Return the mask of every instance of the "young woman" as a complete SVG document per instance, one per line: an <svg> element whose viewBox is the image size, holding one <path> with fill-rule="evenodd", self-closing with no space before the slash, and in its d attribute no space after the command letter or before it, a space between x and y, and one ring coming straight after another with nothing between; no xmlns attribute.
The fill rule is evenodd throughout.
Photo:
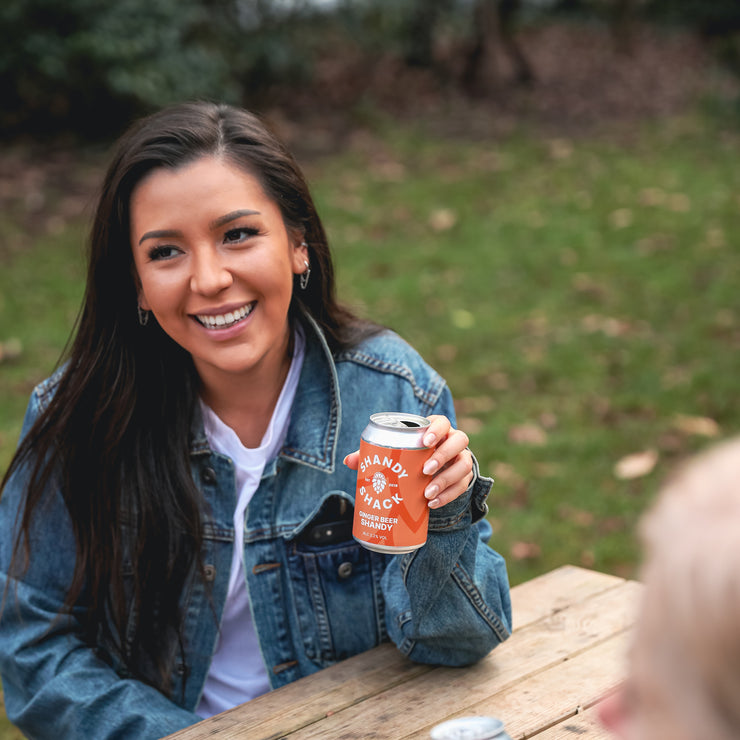
<svg viewBox="0 0 740 740"><path fill-rule="evenodd" d="M0 510L0 574L4 597L0 623L0 668L8 716L30 737L159 737L390 639L412 660L453 665L471 664L510 634L510 604L505 564L487 544L486 502L491 480L480 476L465 434L454 428L453 402L444 381L398 335L358 319L336 302L330 248L304 179L292 156L246 111L210 104L187 104L164 110L138 123L122 138L104 182L91 234L87 289L77 330L66 363L32 394L18 450L4 481ZM416 552L392 556L366 550L353 540L350 532L360 435L372 412L409 411L432 419L425 437L430 515L428 543Z"/></svg>

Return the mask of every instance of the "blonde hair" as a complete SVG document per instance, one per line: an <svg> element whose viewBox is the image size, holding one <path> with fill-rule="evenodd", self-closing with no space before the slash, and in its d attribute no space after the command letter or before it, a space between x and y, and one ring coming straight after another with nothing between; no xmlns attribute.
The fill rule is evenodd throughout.
<svg viewBox="0 0 740 740"><path fill-rule="evenodd" d="M649 651L658 678L667 690L675 717L689 737L731 740L740 737L740 441L739 437L717 445L695 457L665 484L656 504L642 520L640 530L645 550L643 577L646 586L642 617L645 622L652 620L651 643L639 647Z"/></svg>

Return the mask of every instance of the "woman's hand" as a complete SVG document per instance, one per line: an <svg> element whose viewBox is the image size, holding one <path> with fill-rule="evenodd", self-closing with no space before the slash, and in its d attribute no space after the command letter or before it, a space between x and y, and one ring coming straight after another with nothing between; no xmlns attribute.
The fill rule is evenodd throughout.
<svg viewBox="0 0 740 740"><path fill-rule="evenodd" d="M435 509L448 504L467 490L473 479L473 462L472 453L468 450L469 438L463 431L453 428L449 419L441 415L433 415L428 417L431 423L427 429L423 438L423 444L434 451L424 464L423 473L431 478L424 491L430 508ZM356 471L359 464L359 450L345 456L344 464Z"/></svg>

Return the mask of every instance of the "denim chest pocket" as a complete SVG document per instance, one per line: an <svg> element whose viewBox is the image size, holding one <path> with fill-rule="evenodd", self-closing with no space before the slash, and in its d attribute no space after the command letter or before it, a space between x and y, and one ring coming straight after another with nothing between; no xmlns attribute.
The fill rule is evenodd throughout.
<svg viewBox="0 0 740 740"><path fill-rule="evenodd" d="M380 580L385 564L385 558L364 548L352 538L351 529L353 510L351 502L342 496L332 495L325 500L318 513L298 528L296 536L287 543L290 580L298 623L307 658L323 667L368 649L387 639L383 615L384 609Z"/></svg>

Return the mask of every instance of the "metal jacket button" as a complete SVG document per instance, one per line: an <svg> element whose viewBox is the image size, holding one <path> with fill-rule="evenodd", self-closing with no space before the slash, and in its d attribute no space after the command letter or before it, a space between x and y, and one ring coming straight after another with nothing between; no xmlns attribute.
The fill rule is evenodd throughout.
<svg viewBox="0 0 740 740"><path fill-rule="evenodd" d="M214 580L216 573L216 569L214 565L210 564L206 564L203 571L205 580L210 582Z"/></svg>
<svg viewBox="0 0 740 740"><path fill-rule="evenodd" d="M205 467L201 472L201 479L203 483L207 484L211 484L215 483L217 478L214 469L210 467Z"/></svg>
<svg viewBox="0 0 740 740"><path fill-rule="evenodd" d="M337 572L340 579L343 580L349 578L353 570L353 566L351 562L342 562L338 567Z"/></svg>

